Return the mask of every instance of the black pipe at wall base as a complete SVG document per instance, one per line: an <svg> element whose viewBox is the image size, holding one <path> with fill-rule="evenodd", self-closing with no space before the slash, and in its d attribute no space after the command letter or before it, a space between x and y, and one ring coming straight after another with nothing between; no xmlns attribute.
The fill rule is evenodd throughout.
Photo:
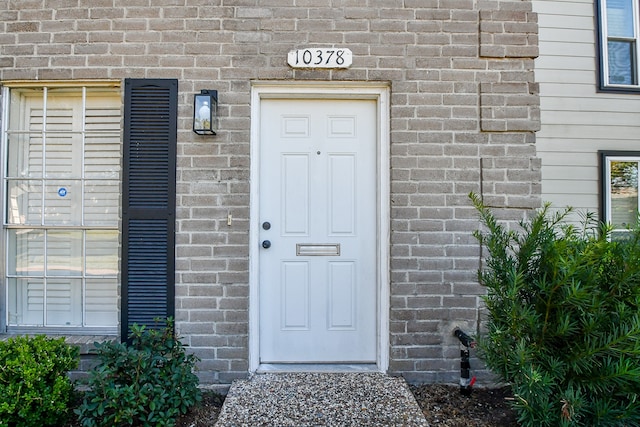
<svg viewBox="0 0 640 427"><path fill-rule="evenodd" d="M461 330L457 328L454 331L454 336L456 336L464 347L468 347L467 348L475 346L475 343L471 337Z"/></svg>
<svg viewBox="0 0 640 427"><path fill-rule="evenodd" d="M467 396L471 395L472 387L475 382L476 378L471 376L470 371L470 355L469 348L475 346L475 343L472 338L461 330L456 328L454 331L454 335L458 338L463 347L461 350L461 363L460 386L460 394Z"/></svg>
<svg viewBox="0 0 640 427"><path fill-rule="evenodd" d="M470 363L469 359L470 355L469 349L465 348L461 350L461 363L460 386L460 392L462 395L469 396L472 391L472 380L470 377Z"/></svg>

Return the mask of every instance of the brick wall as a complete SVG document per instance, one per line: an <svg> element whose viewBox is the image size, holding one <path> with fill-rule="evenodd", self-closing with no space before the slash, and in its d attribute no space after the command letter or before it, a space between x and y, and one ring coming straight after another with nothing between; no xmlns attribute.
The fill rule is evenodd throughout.
<svg viewBox="0 0 640 427"><path fill-rule="evenodd" d="M178 78L180 95L178 144L176 312L180 333L202 360L200 374L204 382L225 383L246 375L248 368L248 277L250 80L331 80L387 81L391 83L391 254L390 371L413 381L456 381L459 374L459 349L452 332L456 325L472 332L477 329L482 290L476 280L480 249L470 233L479 226L466 194L479 191L504 219L515 219L540 204L540 164L536 157L533 132L539 127L538 95L533 73L533 60L537 55L537 22L529 1L427 0L0 0L0 80ZM353 50L354 62L348 70L293 70L285 64L288 50L310 46L344 46ZM201 138L190 132L192 94L204 88L220 90L220 133L214 138ZM229 213L234 218L231 226L226 225Z"/></svg>

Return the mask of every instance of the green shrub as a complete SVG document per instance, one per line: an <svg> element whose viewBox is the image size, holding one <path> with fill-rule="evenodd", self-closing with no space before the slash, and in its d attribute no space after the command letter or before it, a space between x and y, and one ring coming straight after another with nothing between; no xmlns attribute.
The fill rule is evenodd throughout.
<svg viewBox="0 0 640 427"><path fill-rule="evenodd" d="M21 336L10 338L6 341L0 341L0 426L53 426L62 425L68 417L74 388L66 373L78 366L78 347L66 345L63 338L54 339L39 335L34 337Z"/></svg>
<svg viewBox="0 0 640 427"><path fill-rule="evenodd" d="M626 240L613 241L609 238L610 230L587 215L582 228L566 225L565 219L569 210L551 215L548 204L530 220L520 222L521 230L516 232L501 225L476 196L470 195L488 231L474 233L489 252L485 267L480 273L480 282L488 288L485 300L488 310L487 333L479 338L480 354L490 369L512 386L520 423L525 426L640 426L640 229L630 230Z"/></svg>
<svg viewBox="0 0 640 427"><path fill-rule="evenodd" d="M197 377L193 372L197 358L193 355L187 355L184 346L175 335L173 322L169 320L163 329L148 329L143 326L134 325L131 329L130 344L114 342L96 343L99 364L90 374L87 391L82 403L76 411L80 418L81 424L86 427L99 426L173 426L178 416L187 412L189 408L201 399Z"/></svg>

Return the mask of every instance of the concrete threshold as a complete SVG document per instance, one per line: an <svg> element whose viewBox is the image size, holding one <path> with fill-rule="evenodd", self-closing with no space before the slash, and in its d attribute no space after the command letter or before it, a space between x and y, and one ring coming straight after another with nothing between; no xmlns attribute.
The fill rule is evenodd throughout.
<svg viewBox="0 0 640 427"><path fill-rule="evenodd" d="M404 379L377 372L280 372L276 373L253 374L248 380L236 380L231 386L218 419L216 426L221 427L244 426L276 426L280 427L293 426L299 427L322 426L429 426Z"/></svg>
<svg viewBox="0 0 640 427"><path fill-rule="evenodd" d="M367 372L380 372L376 364L321 364L317 363L305 364L286 364L272 363L270 364L261 364L255 373L291 373L298 372L302 373L307 372L332 373Z"/></svg>

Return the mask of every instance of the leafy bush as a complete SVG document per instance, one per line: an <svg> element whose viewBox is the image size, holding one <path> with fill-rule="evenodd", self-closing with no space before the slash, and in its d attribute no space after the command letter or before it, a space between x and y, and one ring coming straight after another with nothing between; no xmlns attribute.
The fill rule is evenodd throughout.
<svg viewBox="0 0 640 427"><path fill-rule="evenodd" d="M32 337L22 336L10 338L6 341L0 341L0 426L51 426L62 425L67 419L74 389L66 372L78 366L78 347L66 345L63 338L54 339L40 335Z"/></svg>
<svg viewBox="0 0 640 427"><path fill-rule="evenodd" d="M193 355L187 355L184 346L175 335L173 323L170 319L164 329L148 329L143 326L134 325L131 329L130 344L114 342L96 343L99 365L90 373L88 390L81 405L76 411L83 426L173 426L178 416L187 412L189 408L201 399L197 377L193 372L197 357Z"/></svg>
<svg viewBox="0 0 640 427"><path fill-rule="evenodd" d="M516 232L501 225L476 196L470 195L488 232L475 232L476 236L489 252L486 267L480 273L480 282L487 287L486 303L489 315L486 335L479 338L480 353L489 368L512 386L520 423L525 426L640 426L640 229L629 230L627 239L616 241L609 239L610 230L587 215L581 229L566 224L565 219L569 210L551 215L548 204L529 221L521 221L521 231Z"/></svg>

